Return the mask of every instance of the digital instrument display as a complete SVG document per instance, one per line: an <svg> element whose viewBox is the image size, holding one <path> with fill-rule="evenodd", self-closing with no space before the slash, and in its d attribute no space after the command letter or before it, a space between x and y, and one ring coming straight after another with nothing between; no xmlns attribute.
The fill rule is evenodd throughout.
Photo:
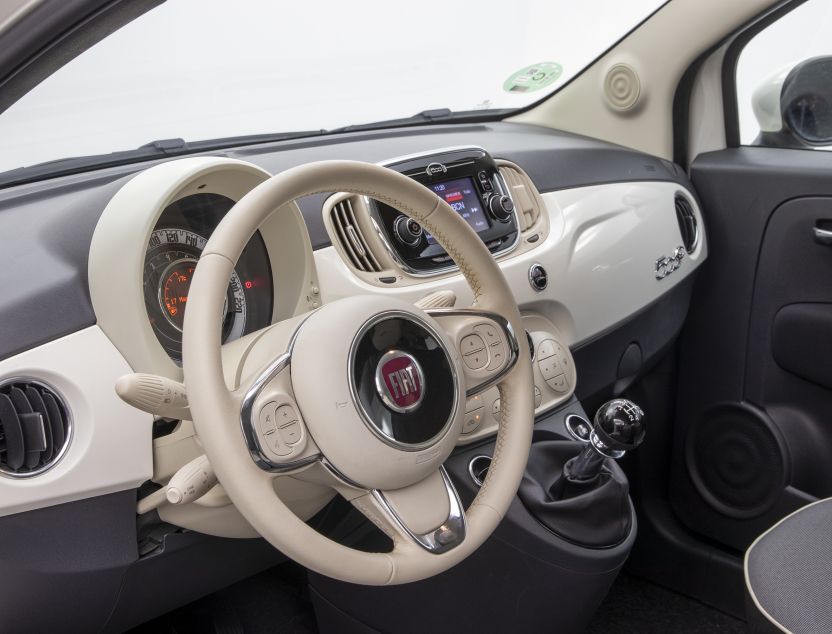
<svg viewBox="0 0 832 634"><path fill-rule="evenodd" d="M428 185L428 187L447 202L451 208L455 211L478 233L488 229L489 224L483 209L481 200L477 192L472 178L468 177ZM436 239L426 231L425 235L429 244L436 244Z"/></svg>

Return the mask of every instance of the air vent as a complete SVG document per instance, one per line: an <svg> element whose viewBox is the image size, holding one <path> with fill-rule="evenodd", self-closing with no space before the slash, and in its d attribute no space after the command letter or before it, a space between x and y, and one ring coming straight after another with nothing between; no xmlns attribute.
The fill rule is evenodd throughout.
<svg viewBox="0 0 832 634"><path fill-rule="evenodd" d="M540 217L540 209L535 199L534 193L534 187L526 174L513 166L500 162L500 172L508 188L515 205L520 223L521 231L526 231L532 228Z"/></svg>
<svg viewBox="0 0 832 634"><path fill-rule="evenodd" d="M370 249L356 218L352 198L347 198L334 205L330 213L331 224L344 251L353 266L360 271L367 272L379 272L383 269Z"/></svg>
<svg viewBox="0 0 832 634"><path fill-rule="evenodd" d="M68 409L54 389L38 381L26 379L13 379L0 382L0 473L16 477L30 477L46 471L62 457L69 443L71 432L71 423Z"/></svg>
<svg viewBox="0 0 832 634"><path fill-rule="evenodd" d="M698 227L697 222L692 205L688 198L681 194L677 194L675 198L675 208L680 231L685 249L689 254L693 252L696 247L698 239Z"/></svg>

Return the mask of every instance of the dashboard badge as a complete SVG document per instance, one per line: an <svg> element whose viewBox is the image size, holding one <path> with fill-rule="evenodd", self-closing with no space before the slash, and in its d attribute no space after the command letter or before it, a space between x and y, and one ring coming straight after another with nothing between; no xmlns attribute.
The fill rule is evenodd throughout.
<svg viewBox="0 0 832 634"><path fill-rule="evenodd" d="M402 351L392 350L381 356L376 368L375 377L376 388L380 397L387 407L398 413L405 413L413 410L421 404L424 396L424 377L422 369L414 357Z"/></svg>
<svg viewBox="0 0 832 634"><path fill-rule="evenodd" d="M446 174L447 170L446 166L440 163L436 162L432 162L427 165L425 171L428 176L435 176L441 174Z"/></svg>
<svg viewBox="0 0 832 634"><path fill-rule="evenodd" d="M660 280L665 278L679 268L685 256L686 251L682 245L676 248L671 256L664 256L657 259L655 263L655 275L656 279Z"/></svg>

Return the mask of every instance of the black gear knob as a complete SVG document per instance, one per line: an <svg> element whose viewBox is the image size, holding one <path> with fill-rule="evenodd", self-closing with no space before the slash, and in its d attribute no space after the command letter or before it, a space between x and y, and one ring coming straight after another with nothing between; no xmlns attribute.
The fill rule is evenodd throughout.
<svg viewBox="0 0 832 634"><path fill-rule="evenodd" d="M597 411L588 442L578 456L568 461L564 467L564 473L571 481L586 481L594 479L600 474L605 458L619 459L628 451L636 448L643 440L645 435L644 414L640 407L631 401L624 399L615 399L604 404Z"/></svg>
<svg viewBox="0 0 832 634"><path fill-rule="evenodd" d="M631 401L624 399L615 399L606 403L599 408L595 416L593 429L590 434L590 442L600 454L613 458L620 458L627 451L634 449L640 445L645 435L644 413L640 407Z"/></svg>

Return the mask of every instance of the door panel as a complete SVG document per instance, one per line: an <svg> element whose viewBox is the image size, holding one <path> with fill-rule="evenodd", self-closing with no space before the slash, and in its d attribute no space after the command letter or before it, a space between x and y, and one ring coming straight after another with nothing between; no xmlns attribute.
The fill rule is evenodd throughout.
<svg viewBox="0 0 832 634"><path fill-rule="evenodd" d="M832 496L832 346L832 247L815 242L815 225L832 218L832 155L825 152L746 147L702 155L692 165L692 180L702 200L711 248L708 264L700 275L680 347L679 384L671 479L671 498L677 515L688 528L740 552L758 535L782 516L818 496Z"/></svg>

